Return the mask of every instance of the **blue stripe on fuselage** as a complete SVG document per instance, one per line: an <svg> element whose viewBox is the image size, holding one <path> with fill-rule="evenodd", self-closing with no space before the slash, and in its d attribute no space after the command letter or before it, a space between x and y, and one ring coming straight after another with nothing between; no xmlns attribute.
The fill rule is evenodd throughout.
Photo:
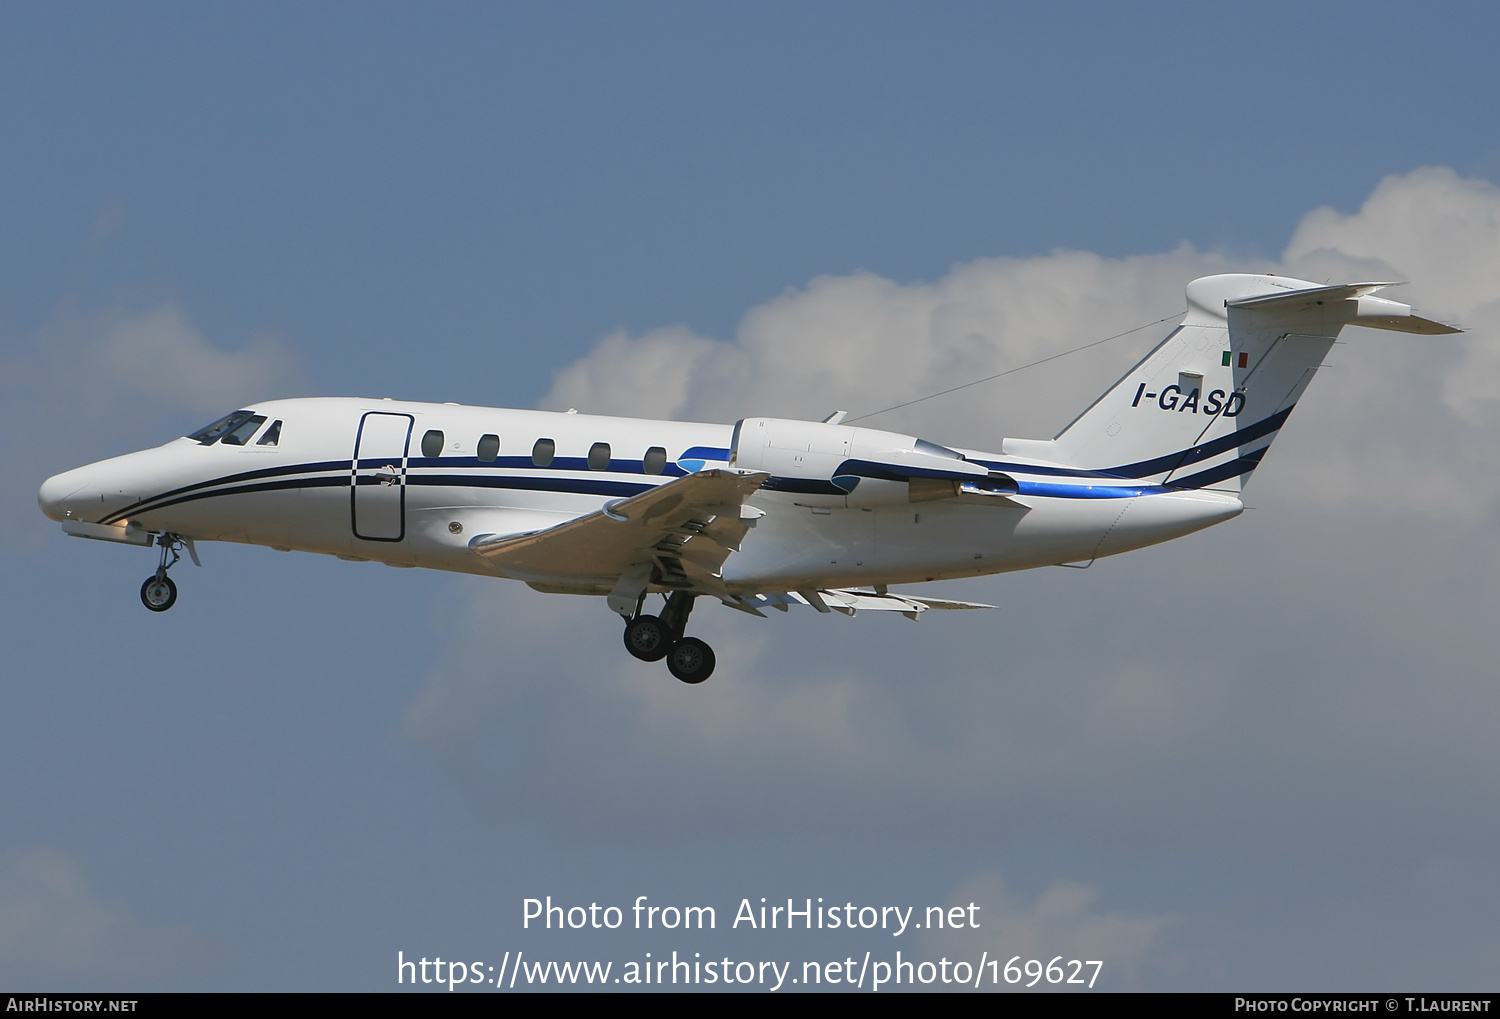
<svg viewBox="0 0 1500 1019"><path fill-rule="evenodd" d="M1160 486L1135 486L1068 484L1049 482L1036 482L1016 477L1018 495L1056 498L1087 499L1131 498L1166 491Z"/></svg>
<svg viewBox="0 0 1500 1019"><path fill-rule="evenodd" d="M1200 445L1163 456L1107 469L1106 473L1129 478L1139 478L1170 472L1211 458L1249 444L1281 428L1294 407L1287 408L1229 434Z"/></svg>

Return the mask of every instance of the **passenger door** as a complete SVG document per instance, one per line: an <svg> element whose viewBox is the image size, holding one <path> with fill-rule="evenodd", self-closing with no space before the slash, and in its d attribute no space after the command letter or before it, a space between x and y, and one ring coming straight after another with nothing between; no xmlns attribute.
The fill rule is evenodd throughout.
<svg viewBox="0 0 1500 1019"><path fill-rule="evenodd" d="M363 540L397 542L404 538L404 504L405 500L407 451L414 422L412 415L383 412L368 412L362 416L356 437L351 480L351 522L354 536Z"/></svg>

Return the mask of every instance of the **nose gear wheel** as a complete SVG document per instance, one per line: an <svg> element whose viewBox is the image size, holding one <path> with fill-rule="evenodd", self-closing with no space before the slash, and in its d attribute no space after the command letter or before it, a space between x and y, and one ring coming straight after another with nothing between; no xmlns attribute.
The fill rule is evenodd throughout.
<svg viewBox="0 0 1500 1019"><path fill-rule="evenodd" d="M171 608L177 599L178 592L175 583L167 576L158 577L153 575L143 583L140 592L141 600L145 607L155 612L163 612Z"/></svg>
<svg viewBox="0 0 1500 1019"><path fill-rule="evenodd" d="M181 559L178 546L186 547L194 562L198 565L198 558L191 539L167 531L157 535L155 542L161 550L157 571L143 582L140 592L140 598L145 607L154 612L165 612L174 605L178 595L177 587L168 575L168 571Z"/></svg>

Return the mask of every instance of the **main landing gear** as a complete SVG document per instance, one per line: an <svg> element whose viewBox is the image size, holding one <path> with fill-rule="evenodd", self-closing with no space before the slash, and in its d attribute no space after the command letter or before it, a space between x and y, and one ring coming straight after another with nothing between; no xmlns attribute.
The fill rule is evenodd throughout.
<svg viewBox="0 0 1500 1019"><path fill-rule="evenodd" d="M625 622L624 641L627 652L642 661L653 662L665 659L672 675L684 683L698 684L710 677L716 665L716 658L710 646L700 639L682 635L696 596L687 592L677 591L667 596L666 603L660 616L638 614Z"/></svg>
<svg viewBox="0 0 1500 1019"><path fill-rule="evenodd" d="M161 549L159 565L155 573L143 582L140 592L141 602L151 611L164 612L174 605L178 595L177 587L167 573L182 557L177 547L185 546L196 565L200 563L190 540L171 533L162 533L156 537L156 543Z"/></svg>

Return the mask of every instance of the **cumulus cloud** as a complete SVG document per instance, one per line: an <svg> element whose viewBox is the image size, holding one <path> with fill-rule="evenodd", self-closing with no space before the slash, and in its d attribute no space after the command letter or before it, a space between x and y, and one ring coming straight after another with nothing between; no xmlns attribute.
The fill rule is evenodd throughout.
<svg viewBox="0 0 1500 1019"><path fill-rule="evenodd" d="M1225 526L1078 570L1041 570L945 586L933 593L998 603L998 613L928 613L919 624L883 616L832 619L806 610L759 621L701 601L691 628L718 650L717 674L693 689L626 655L601 600L537 595L518 585L467 580L445 649L408 712L405 733L440 761L477 814L504 831L519 825L571 844L667 851L682 846L792 845L836 855L871 847L943 861L963 853L960 875L991 867L1032 875L1027 895L984 873L953 888L949 903L984 905L982 937L922 931L931 950L957 958L1104 958L1110 987L1148 986L1238 972L1275 973L1337 913L1351 973L1450 972L1448 960L1493 955L1487 926L1412 876L1437 858L1484 876L1500 826L1490 779L1500 765L1491 722L1500 710L1494 617L1500 560L1492 398L1483 375L1497 338L1500 274L1446 277L1441 234L1462 254L1495 244L1496 188L1435 169L1388 179L1353 213L1312 212L1278 263L1248 266L1191 249L1116 260L1078 252L970 263L931 283L901 284L864 274L820 279L750 311L732 339L701 337L682 327L605 338L591 355L559 372L549 406L726 421L750 412L816 417L840 406L857 414L1037 359L1181 309L1183 284L1206 271L1273 270L1312 279L1413 279L1403 299L1471 330L1458 338L1349 330L1249 488L1251 511ZM1051 435L1165 333L1165 326L1049 366L871 422L983 448L1000 434ZM1191 861L1187 872L1135 890L1129 908L1107 905L1110 881L1086 881L1037 842L1127 869L1143 859ZM1494 882L1474 880L1472 902L1492 903ZM1419 921L1380 926L1383 909ZM892 873L893 888L932 876Z"/></svg>
<svg viewBox="0 0 1500 1019"><path fill-rule="evenodd" d="M1500 452L1481 429L1500 422L1500 396L1490 382L1500 367L1500 189L1438 167L1385 179L1354 214L1318 209L1304 217L1278 263L1245 263L1183 245L1170 253L1110 259L1085 252L1061 252L1030 259L985 259L957 266L936 282L903 284L865 273L819 279L750 310L730 341L702 337L683 326L604 338L590 355L559 371L543 406L685 419L730 420L749 414L820 418L837 407L861 415L1023 365L1182 310L1184 285L1195 276L1228 271L1272 271L1317 280L1412 280L1391 295L1466 326L1465 336L1428 338L1349 330L1286 433L1318 436L1318 443L1276 449L1256 478L1256 494L1342 507L1365 498L1372 477L1402 478L1381 500L1387 508L1433 517L1477 519L1500 495ZM871 419L869 425L915 432L947 443L995 449L1000 435L1050 437L1168 331L1164 324L1026 372Z"/></svg>
<svg viewBox="0 0 1500 1019"><path fill-rule="evenodd" d="M1326 379L1320 376L1298 410L1296 428L1325 438L1321 447L1301 442L1271 455L1288 462L1269 476L1284 499L1302 493L1332 508L1363 500L1374 476L1402 477L1402 495L1380 501L1387 507L1429 517L1477 519L1493 508L1500 490L1496 447L1489 435L1500 422L1500 395L1490 382L1500 367L1500 189L1485 181L1462 179L1448 168L1426 168L1385 178L1357 212L1345 215L1324 207L1306 215L1281 257L1286 271L1313 279L1372 278L1412 282L1387 294L1468 330L1463 336L1423 338L1351 329L1330 357Z"/></svg>
<svg viewBox="0 0 1500 1019"><path fill-rule="evenodd" d="M1500 833L1482 778L1500 765L1483 721L1500 709L1491 674L1493 582L1500 551L1490 526L1498 454L1443 396L1494 335L1478 328L1457 340L1352 330L1255 479L1250 501L1266 510L1193 537L1077 571L1035 571L942 592L1001 603L997 617L934 613L918 624L890 618L828 619L806 612L760 622L705 604L692 627L717 647L720 669L709 685L689 690L622 653L616 624L596 600L538 596L516 585L476 585L466 617L407 717L407 733L444 758L484 811L499 819L520 812L547 826L651 841L672 832L860 834L912 840L1035 822L1106 840L1185 838L1240 848L1250 842L1335 855L1374 845L1421 853L1435 824L1469 852ZM726 420L745 412L817 416L841 405L860 413L1117 332L1181 306L1184 282L1205 272L1273 268L1314 278L1403 278L1407 253L1442 249L1395 235L1422 228L1422 201L1500 209L1496 189L1438 170L1387 180L1357 213L1312 213L1280 266L1244 266L1185 246L1166 254L1112 260L1080 252L968 263L933 283L902 285L866 274L818 280L749 312L732 342L696 336L683 327L605 339L591 356L561 371L547 403L579 409ZM940 440L980 444L1001 434L1050 435L1155 341L1155 335L1111 356L1063 359L1064 370L910 410L906 426ZM1480 324L1494 293L1434 289L1430 311ZM1433 230L1494 232L1494 216L1435 216ZM1483 240L1463 235L1454 250L1482 250ZM662 377L660 387L616 384ZM1441 264L1416 266L1437 281Z"/></svg>
<svg viewBox="0 0 1500 1019"><path fill-rule="evenodd" d="M1464 319L1479 305L1500 298L1500 189L1487 181L1461 178L1449 168L1431 167L1384 178L1357 212L1345 215L1324 206L1305 215L1281 257L1287 265L1310 265L1319 255L1385 265L1394 271L1396 279L1412 282L1411 290L1433 314Z"/></svg>
<svg viewBox="0 0 1500 1019"><path fill-rule="evenodd" d="M48 524L35 509L35 490L48 475L87 462L167 440L174 429L185 430L252 400L291 394L304 388L296 355L282 339L270 334L256 336L236 351L214 345L195 328L180 305L169 303L140 311L117 308L89 312L66 308L32 335L0 337L0 422L7 436L0 468L11 481L0 509L10 541L33 538Z"/></svg>
<svg viewBox="0 0 1500 1019"><path fill-rule="evenodd" d="M106 984L124 980L133 981L203 963L202 936L188 929L158 926L140 922L125 905L108 900L94 889L82 865L72 857L49 847L37 847L0 859L0 972L16 983L43 984L52 979L95 981Z"/></svg>
<svg viewBox="0 0 1500 1019"><path fill-rule="evenodd" d="M606 337L589 356L561 370L543 406L599 412L727 421L748 414L821 418L836 407L861 414L964 383L1175 313L1182 305L1182 286L1189 278L1229 268L1222 258L1182 246L1170 253L1111 260L1086 252L1062 252L1036 259L985 259L959 266L935 283L901 284L867 273L821 278L748 311L733 342L704 338L679 325L631 338L619 332ZM1049 434L1077 412L1075 389L1107 386L1131 363L1130 345L1104 357L1076 360L1068 371L1046 370L1018 385L980 389L872 421L874 427L918 427L943 434L956 443L992 441L1007 422Z"/></svg>
<svg viewBox="0 0 1500 1019"><path fill-rule="evenodd" d="M920 941L926 953L977 961L983 951L1003 968L1014 958L1021 975L1016 985L1002 983L1000 988L1077 990L1064 982L1070 977L1086 982L1097 973L1094 966L1079 968L1066 964L1073 960L1102 962L1095 985L1099 989L1119 990L1140 987L1143 968L1161 964L1162 934L1181 919L1174 915L1097 911L1098 890L1076 881L1057 881L1045 889L1029 905L1016 896L996 874L979 874L960 884L946 899L947 906L966 909L973 903L982 907L971 916L980 922L980 930L947 928L923 930ZM1061 956L1061 982L1052 985L1045 972L1046 965ZM1044 970L1037 978L1025 971L1027 962L1037 959Z"/></svg>

